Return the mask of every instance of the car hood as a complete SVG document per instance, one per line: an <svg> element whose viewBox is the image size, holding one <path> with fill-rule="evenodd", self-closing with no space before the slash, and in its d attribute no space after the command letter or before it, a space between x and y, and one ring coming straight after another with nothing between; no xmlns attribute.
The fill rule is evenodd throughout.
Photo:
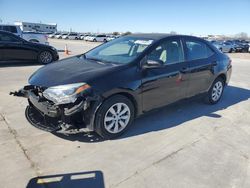
<svg viewBox="0 0 250 188"><path fill-rule="evenodd" d="M37 86L46 87L76 83L85 82L91 84L91 83L94 79L102 76L106 73L119 66L114 64L106 63L99 62L85 59L81 56L74 56L76 57L72 57L46 65L36 71L29 79L29 84Z"/></svg>

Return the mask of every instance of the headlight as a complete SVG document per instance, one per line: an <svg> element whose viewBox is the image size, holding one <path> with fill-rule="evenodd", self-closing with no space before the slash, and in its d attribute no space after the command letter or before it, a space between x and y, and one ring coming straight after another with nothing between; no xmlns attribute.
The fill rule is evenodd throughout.
<svg viewBox="0 0 250 188"><path fill-rule="evenodd" d="M91 87L88 84L84 83L76 83L74 84L62 85L51 87L50 87L43 92L43 96L47 99L54 102L56 104L62 104L73 103L76 101L78 94Z"/></svg>

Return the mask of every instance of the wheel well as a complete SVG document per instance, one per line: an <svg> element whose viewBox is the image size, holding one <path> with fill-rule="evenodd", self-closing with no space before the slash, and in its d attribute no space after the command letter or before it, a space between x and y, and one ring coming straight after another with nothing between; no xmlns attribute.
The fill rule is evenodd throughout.
<svg viewBox="0 0 250 188"><path fill-rule="evenodd" d="M104 99L106 100L111 97L115 96L116 95L122 95L129 99L132 103L134 107L135 111L135 118L137 116L138 112L138 105L134 97L132 97L134 96L130 94L125 92L118 92L120 93L116 93L112 95L111 95Z"/></svg>
<svg viewBox="0 0 250 188"><path fill-rule="evenodd" d="M224 85L226 82L226 75L225 74L221 74L216 78L220 78L224 81Z"/></svg>

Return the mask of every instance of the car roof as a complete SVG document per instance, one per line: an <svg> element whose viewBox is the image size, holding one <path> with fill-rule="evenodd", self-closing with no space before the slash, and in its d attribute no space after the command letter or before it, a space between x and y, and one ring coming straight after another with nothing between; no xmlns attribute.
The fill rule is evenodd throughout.
<svg viewBox="0 0 250 188"><path fill-rule="evenodd" d="M164 33L141 33L137 34L131 34L126 36L136 37L148 39L157 40L163 39L167 37L175 36L180 37L188 37L199 38L197 37L185 35L172 34Z"/></svg>
<svg viewBox="0 0 250 188"><path fill-rule="evenodd" d="M0 24L0 26L9 26L20 27L17 25L5 24Z"/></svg>

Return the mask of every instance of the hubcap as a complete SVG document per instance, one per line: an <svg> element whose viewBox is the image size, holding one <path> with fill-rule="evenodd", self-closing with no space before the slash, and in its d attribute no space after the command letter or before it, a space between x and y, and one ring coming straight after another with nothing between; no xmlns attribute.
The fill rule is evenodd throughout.
<svg viewBox="0 0 250 188"><path fill-rule="evenodd" d="M52 60L52 56L50 52L45 51L41 53L40 56L41 62L45 64L50 63Z"/></svg>
<svg viewBox="0 0 250 188"><path fill-rule="evenodd" d="M107 131L111 133L118 133L120 132L128 125L130 118L131 115L129 107L124 103L117 103L115 104L109 108L105 115L104 122L104 126Z"/></svg>
<svg viewBox="0 0 250 188"><path fill-rule="evenodd" d="M214 86L212 90L212 100L215 101L219 100L219 99L221 96L223 89L223 83L220 81L218 81L218 82L214 84Z"/></svg>

